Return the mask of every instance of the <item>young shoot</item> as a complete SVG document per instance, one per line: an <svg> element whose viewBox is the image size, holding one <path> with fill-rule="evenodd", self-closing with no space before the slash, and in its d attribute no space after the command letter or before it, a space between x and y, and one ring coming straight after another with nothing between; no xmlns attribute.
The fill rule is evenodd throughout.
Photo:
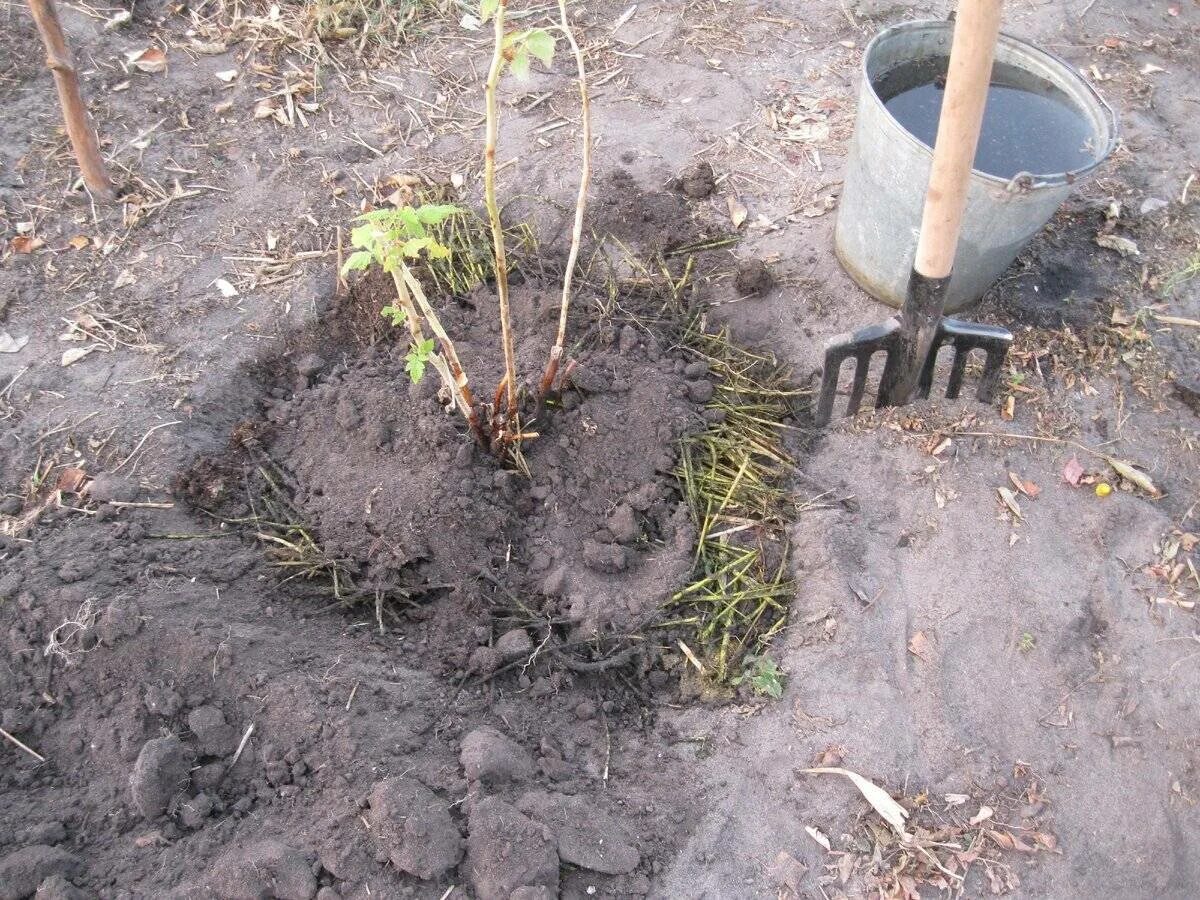
<svg viewBox="0 0 1200 900"><path fill-rule="evenodd" d="M480 17L483 22L492 21L494 28L493 56L485 84L486 123L484 161L484 198L492 233L496 283L505 369L502 390L497 392L497 400L504 399L503 412L498 401L493 409L493 431L498 422L501 426L495 436L501 443L520 440L520 429L517 419L517 377L509 301L508 270L503 230L496 194L496 158L499 128L498 86L503 73L507 68L520 78L528 76L532 56L548 66L552 60L556 41L544 28L508 33L505 27L508 0L481 0Z"/></svg>
<svg viewBox="0 0 1200 900"><path fill-rule="evenodd" d="M344 263L343 273L377 265L391 276L397 292L397 301L382 308L381 314L395 326L407 325L410 333L410 348L406 358L406 370L414 383L421 381L428 364L435 368L450 396L452 405L460 410L477 440L486 443L467 378L454 346L408 264L424 255L429 258L447 258L451 252L428 231L462 210L446 203L370 211L360 217L350 237L352 247L356 248ZM425 326L432 332L433 338L426 337Z"/></svg>

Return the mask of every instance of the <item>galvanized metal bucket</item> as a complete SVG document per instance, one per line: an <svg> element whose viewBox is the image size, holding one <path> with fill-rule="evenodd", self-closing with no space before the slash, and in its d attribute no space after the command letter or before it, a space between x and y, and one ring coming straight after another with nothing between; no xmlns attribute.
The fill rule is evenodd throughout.
<svg viewBox="0 0 1200 900"><path fill-rule="evenodd" d="M897 66L925 58L948 56L952 35L952 22L908 22L882 31L866 47L854 135L851 143L835 234L836 257L851 277L874 298L897 308L903 303L912 266L932 156L931 149L907 131L886 109L874 86L881 77ZM973 170L946 310L952 312L976 302L1004 271L1033 236L1042 229L1068 195L1073 184L1105 161L1116 146L1119 134L1115 114L1094 89L1068 63L1017 38L1001 34L995 60L1024 71L1062 91L1092 128L1092 161L1075 171L1058 173L1021 173L1009 180Z"/></svg>

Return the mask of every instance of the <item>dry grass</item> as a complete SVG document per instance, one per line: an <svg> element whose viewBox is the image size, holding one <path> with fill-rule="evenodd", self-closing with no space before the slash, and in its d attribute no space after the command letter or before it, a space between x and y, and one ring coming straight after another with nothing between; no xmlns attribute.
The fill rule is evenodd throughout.
<svg viewBox="0 0 1200 900"><path fill-rule="evenodd" d="M706 675L721 684L738 675L746 654L758 654L784 624L794 587L788 576L787 523L797 510L786 485L793 465L784 444L784 434L797 414L794 405L803 392L788 385L786 374L773 358L756 354L731 344L726 333L709 334L698 320L685 334L684 342L699 359L707 363L717 388L708 408L722 412L723 418L684 442L676 474L698 530L694 580L670 600L670 607L680 615L671 624L692 626Z"/></svg>

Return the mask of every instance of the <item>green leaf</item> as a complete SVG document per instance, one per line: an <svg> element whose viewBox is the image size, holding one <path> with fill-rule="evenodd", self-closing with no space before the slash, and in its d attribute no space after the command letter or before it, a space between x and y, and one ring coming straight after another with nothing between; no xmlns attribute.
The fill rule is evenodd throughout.
<svg viewBox="0 0 1200 900"><path fill-rule="evenodd" d="M530 70L530 56L527 47L522 44L515 52L509 64L510 71L519 80L524 80L528 79Z"/></svg>
<svg viewBox="0 0 1200 900"><path fill-rule="evenodd" d="M414 258L420 255L421 250L428 249L431 243L434 243L433 239L425 237L407 239L399 245L399 250L404 256Z"/></svg>
<svg viewBox="0 0 1200 900"><path fill-rule="evenodd" d="M369 249L373 248L376 244L378 231L376 227L369 224L354 227L351 231L350 240L351 246L358 248Z"/></svg>
<svg viewBox="0 0 1200 900"><path fill-rule="evenodd" d="M371 211L358 216L356 220L361 222L377 224L379 223L392 224L397 217L397 210L394 208L384 208Z"/></svg>
<svg viewBox="0 0 1200 900"><path fill-rule="evenodd" d="M384 318L389 319L392 325L396 327L403 325L407 317L406 310L393 304L389 304L381 309L381 314Z"/></svg>
<svg viewBox="0 0 1200 900"><path fill-rule="evenodd" d="M351 254L346 260L341 271L343 275L351 271L366 269L374 262L374 257L372 253L364 250L360 250Z"/></svg>
<svg viewBox="0 0 1200 900"><path fill-rule="evenodd" d="M462 212L462 208L449 204L428 204L415 208L418 218L424 225L435 226L452 216Z"/></svg>
<svg viewBox="0 0 1200 900"><path fill-rule="evenodd" d="M414 384L420 382L424 374L427 363L433 351L435 344L434 339L427 339L422 341L414 343L406 357L406 370Z"/></svg>
<svg viewBox="0 0 1200 900"><path fill-rule="evenodd" d="M398 209L397 214L401 227L402 233L407 237L424 237L426 233L417 212L414 208L405 206Z"/></svg>
<svg viewBox="0 0 1200 900"><path fill-rule="evenodd" d="M499 0L481 0L480 7L480 18L482 22L487 23L496 12L499 6Z"/></svg>
<svg viewBox="0 0 1200 900"><path fill-rule="evenodd" d="M524 45L532 55L541 61L544 65L549 66L552 62L556 47L556 39L551 33L543 29L535 29L526 34Z"/></svg>

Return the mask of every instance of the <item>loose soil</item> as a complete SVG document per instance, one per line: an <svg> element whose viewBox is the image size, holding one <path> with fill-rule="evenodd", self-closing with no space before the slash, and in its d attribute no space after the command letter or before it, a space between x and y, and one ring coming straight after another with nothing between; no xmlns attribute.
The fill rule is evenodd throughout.
<svg viewBox="0 0 1200 900"><path fill-rule="evenodd" d="M742 686L698 692L687 630L665 604L690 579L696 535L674 477L680 442L706 425L714 379L681 338L692 316L779 356L805 388L827 337L886 316L837 269L830 243L861 49L878 27L946 5L802 3L686 4L591 3L577 15L595 77L596 179L570 352L578 367L523 454L528 474L474 450L429 379L409 386L396 334L377 316L388 286L371 276L342 286L336 266L351 217L421 187L463 184L459 203L478 205L480 37L434 14L394 53L302 38L305 8L184 8L137 4L128 24L104 29L119 7L60 9L124 202L105 209L77 192L48 77L23 6L6 4L0 46L1 330L28 344L0 357L0 729L0 897L377 898L1020 896L1192 897L1200 880L1195 644L1200 278L1163 289L1197 251L1196 5L1030 4L1006 10L1006 27L1083 68L1121 115L1125 145L1095 181L1084 184L972 315L1018 333L996 406L937 400L841 422L818 436L790 420L790 616L768 651L785 675L779 701ZM571 211L577 135L571 67L563 60L506 91L501 177L508 221L531 229L513 299L522 371L540 373L551 336ZM489 287L438 301L481 394L499 377ZM887 788L911 813L908 827L936 859L900 843L845 778L799 770L844 766ZM1139 464L1164 494L1153 499L1078 445ZM166 72L142 74L123 60L156 40L169 54ZM1137 241L1136 258L1096 245L1099 233Z"/></svg>

